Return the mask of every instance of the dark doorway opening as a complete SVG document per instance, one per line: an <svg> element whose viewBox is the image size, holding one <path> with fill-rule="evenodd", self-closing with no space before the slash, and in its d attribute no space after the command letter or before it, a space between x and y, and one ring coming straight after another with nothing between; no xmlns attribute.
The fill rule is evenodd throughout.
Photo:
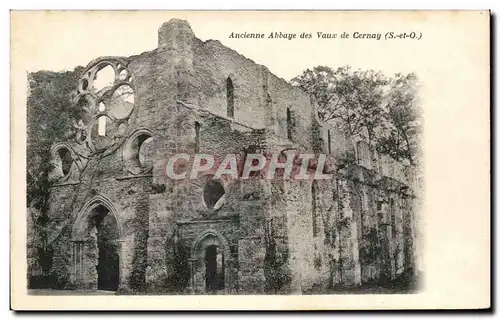
<svg viewBox="0 0 500 320"><path fill-rule="evenodd" d="M97 244L98 254L97 271L98 277L97 286L98 290L117 291L119 283L119 264L118 245L117 240L119 236L116 221L113 215L104 207L101 206L93 210L95 211L94 219L97 232Z"/></svg>
<svg viewBox="0 0 500 320"><path fill-rule="evenodd" d="M219 252L219 248L215 245L211 245L206 248L205 253L205 266L206 288L207 292L213 292L224 289L224 258L223 253Z"/></svg>
<svg viewBox="0 0 500 320"><path fill-rule="evenodd" d="M119 261L116 244L103 242L98 245L99 254L98 273L98 290L117 291L119 282Z"/></svg>

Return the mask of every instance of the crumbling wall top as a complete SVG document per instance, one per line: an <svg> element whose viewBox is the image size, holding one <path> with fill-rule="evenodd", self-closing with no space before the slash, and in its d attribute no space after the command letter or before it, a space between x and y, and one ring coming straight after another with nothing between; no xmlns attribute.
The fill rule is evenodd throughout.
<svg viewBox="0 0 500 320"><path fill-rule="evenodd" d="M185 20L178 19L174 18L162 24L158 31L158 48L165 48L182 49L186 45L190 45L195 38L194 32L193 32L189 23Z"/></svg>

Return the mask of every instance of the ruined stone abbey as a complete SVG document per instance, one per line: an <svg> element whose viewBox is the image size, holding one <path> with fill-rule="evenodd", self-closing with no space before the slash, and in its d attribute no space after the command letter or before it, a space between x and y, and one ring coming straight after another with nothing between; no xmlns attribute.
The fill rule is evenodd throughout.
<svg viewBox="0 0 500 320"><path fill-rule="evenodd" d="M366 142L352 138L319 120L316 114L314 101L299 89L217 41L197 39L187 22L174 19L163 24L158 32L158 48L132 57L102 57L90 62L75 87L74 103L82 111L74 123L75 133L71 139L53 143L52 152L55 168L52 174L57 181L50 189L51 245L54 251L52 270L61 288L132 292L196 294L212 293L223 294L305 294L375 283L386 283L415 270L416 215L418 186L414 169L375 153ZM248 181L216 179L208 172L194 180L178 182L165 178L165 163L169 156L177 153L240 154L272 152L328 154L324 171L335 176L330 180L267 180L256 174ZM99 79L107 72L111 75L112 83L100 83Z"/></svg>

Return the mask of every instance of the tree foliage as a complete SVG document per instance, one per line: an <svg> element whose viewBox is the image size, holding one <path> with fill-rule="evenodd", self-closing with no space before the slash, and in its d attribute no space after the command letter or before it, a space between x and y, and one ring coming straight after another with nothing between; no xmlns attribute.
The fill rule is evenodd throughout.
<svg viewBox="0 0 500 320"><path fill-rule="evenodd" d="M380 152L389 155L397 160L406 160L413 164L417 148L420 130L417 94L417 77L413 74L403 75L398 73L390 79L380 72L369 70L354 70L347 66L335 69L325 66L318 66L307 70L291 80L292 84L300 88L313 97L316 102L319 119L337 127L353 136L360 136L365 139Z"/></svg>
<svg viewBox="0 0 500 320"><path fill-rule="evenodd" d="M75 90L75 85L81 69L77 67L76 71L58 72L41 71L28 74L27 125L27 164L26 168L27 190L27 206L32 214L33 224L35 226L36 244L39 253L40 265L44 271L50 270L51 264L51 250L47 242L47 229L50 219L47 213L49 206L50 187L52 183L49 173L53 168L51 161L51 147L55 142L65 140L71 132L72 117L75 111L70 101L71 93Z"/></svg>
<svg viewBox="0 0 500 320"><path fill-rule="evenodd" d="M404 75L402 74L397 74L390 80L390 88L387 97L385 120L382 124L382 129L379 136L377 146L378 151L399 160L407 159L412 165L418 158L418 145L421 132L421 112L417 92L417 77L413 74Z"/></svg>

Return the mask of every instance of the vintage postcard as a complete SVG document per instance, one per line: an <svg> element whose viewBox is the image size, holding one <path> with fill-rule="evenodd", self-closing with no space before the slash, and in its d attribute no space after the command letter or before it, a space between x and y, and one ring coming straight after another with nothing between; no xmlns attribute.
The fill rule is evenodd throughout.
<svg viewBox="0 0 500 320"><path fill-rule="evenodd" d="M19 310L288 310L481 309L490 308L490 61L490 13L486 11L113 11L11 11L11 123L12 127L11 280L12 309Z"/></svg>

